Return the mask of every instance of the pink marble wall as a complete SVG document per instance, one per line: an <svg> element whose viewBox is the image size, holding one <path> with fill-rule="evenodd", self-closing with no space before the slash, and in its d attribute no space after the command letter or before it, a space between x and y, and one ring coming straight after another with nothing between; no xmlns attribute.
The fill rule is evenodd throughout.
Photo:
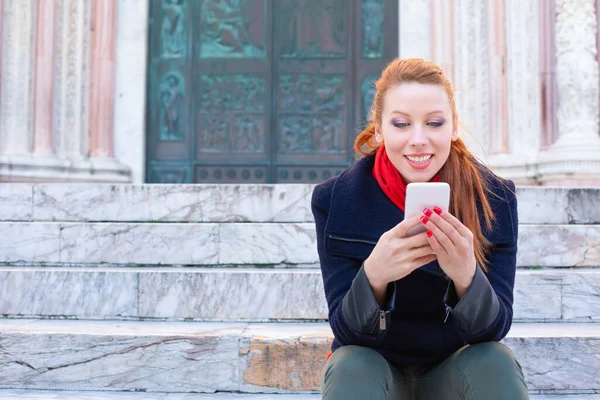
<svg viewBox="0 0 600 400"><path fill-rule="evenodd" d="M430 6L431 8L431 24L430 45L432 61L436 62L444 71L449 80L454 84L455 69L454 44L454 36L455 0L431 0Z"/></svg>
<svg viewBox="0 0 600 400"><path fill-rule="evenodd" d="M53 0L39 0L38 3L36 26L36 46L35 50L34 93L34 154L53 154L52 134L53 132L53 95L54 63L54 46L55 38L54 34L55 24L55 5Z"/></svg>
<svg viewBox="0 0 600 400"><path fill-rule="evenodd" d="M115 75L116 25L117 0L102 0L100 1L92 1L90 65L90 96L89 105L90 157L113 157L114 110Z"/></svg>
<svg viewBox="0 0 600 400"><path fill-rule="evenodd" d="M541 104L542 108L541 113L541 120L542 148L546 149L552 145L558 138L557 116L557 89L556 66L555 29L556 13L555 0L542 0L540 3L540 64Z"/></svg>
<svg viewBox="0 0 600 400"><path fill-rule="evenodd" d="M505 2L502 0L491 0L489 4L490 8L488 13L489 39L488 55L489 59L489 97L490 129L489 154L503 154L509 151L508 140L508 93L506 59L507 55L506 36L506 23Z"/></svg>

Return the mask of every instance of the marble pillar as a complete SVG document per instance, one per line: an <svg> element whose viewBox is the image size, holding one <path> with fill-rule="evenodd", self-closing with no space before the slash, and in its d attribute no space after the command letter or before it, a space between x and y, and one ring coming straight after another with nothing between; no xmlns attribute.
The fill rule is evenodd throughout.
<svg viewBox="0 0 600 400"><path fill-rule="evenodd" d="M147 77L148 19L150 0L118 0L117 5L116 76L115 87L114 150L116 159L130 167L132 183L144 183L146 147L146 82Z"/></svg>
<svg viewBox="0 0 600 400"><path fill-rule="evenodd" d="M108 158L113 157L114 110L115 66L116 24L116 0L92 1L92 31L90 57L90 89L89 108L90 156Z"/></svg>
<svg viewBox="0 0 600 400"><path fill-rule="evenodd" d="M399 58L406 58L419 57L427 60L431 59L430 43L431 41L430 37L431 31L430 26L431 22L430 7L430 0L399 0Z"/></svg>
<svg viewBox="0 0 600 400"><path fill-rule="evenodd" d="M495 35L506 38L505 79L505 113L494 115L495 124L504 123L501 129L492 130L492 146L488 160L490 167L501 176L514 180L518 184L536 184L537 166L537 156L540 150L541 134L541 104L539 47L540 43L539 33L540 9L539 0L522 1L518 0L507 0L505 5L501 5L495 0L496 6L504 7L505 13L503 20L496 19L496 26L505 25L505 35ZM494 147L499 148L501 151L494 151ZM493 14L499 14L496 9Z"/></svg>
<svg viewBox="0 0 600 400"><path fill-rule="evenodd" d="M600 186L600 161L599 110L599 70L597 56L597 27L596 0L556 0L556 70L558 93L558 140L546 151L539 155L539 180L546 185L566 184L582 186Z"/></svg>
<svg viewBox="0 0 600 400"><path fill-rule="evenodd" d="M454 53L455 49L454 37L455 23L455 0L431 0L430 7L431 5L431 59L442 68L450 81L454 85L455 65Z"/></svg>
<svg viewBox="0 0 600 400"><path fill-rule="evenodd" d="M87 156L88 150L87 136L88 128L88 59L90 28L89 24L90 0L55 0L57 18L56 35L56 58L54 112L54 139L56 146L56 151L59 156L76 161L82 160Z"/></svg>
<svg viewBox="0 0 600 400"><path fill-rule="evenodd" d="M89 149L90 161L96 169L112 174L121 181L130 181L130 169L116 160L114 156L114 124L115 90L115 66L117 15L117 0L104 0L102 1L93 1L91 7L91 18L90 79L89 106Z"/></svg>
<svg viewBox="0 0 600 400"><path fill-rule="evenodd" d="M36 2L16 0L4 0L2 14L2 73L0 109L0 154L20 157L29 155L32 149L32 143L33 133L32 129L33 101L32 85L33 79L33 54L35 9ZM0 160L0 175L4 172L5 166L11 161L3 156Z"/></svg>
<svg viewBox="0 0 600 400"><path fill-rule="evenodd" d="M461 128L461 136L471 151L480 158L484 160L489 150L490 139L489 134L490 121L489 50L489 5L487 1L473 0L456 0L454 37L455 43L455 67L454 86Z"/></svg>
<svg viewBox="0 0 600 400"><path fill-rule="evenodd" d="M489 44L488 48L489 66L489 78L488 76L490 101L489 106L489 140L488 149L490 156L497 154L504 154L508 152L508 138L507 81L506 62L507 64L506 24L507 24L505 0L489 0L488 23L489 28L488 36Z"/></svg>
<svg viewBox="0 0 600 400"><path fill-rule="evenodd" d="M34 108L34 138L33 151L35 155L47 156L53 154L52 131L53 82L54 74L54 0L39 0L37 13L35 75Z"/></svg>

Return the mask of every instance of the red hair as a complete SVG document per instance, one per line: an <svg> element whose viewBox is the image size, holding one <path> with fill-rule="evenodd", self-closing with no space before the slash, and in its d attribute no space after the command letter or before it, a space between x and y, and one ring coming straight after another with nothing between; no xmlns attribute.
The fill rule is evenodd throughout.
<svg viewBox="0 0 600 400"><path fill-rule="evenodd" d="M488 183L482 174L479 163L460 138L451 143L451 149L448 159L440 171L440 180L449 183L451 189L450 213L459 219L473 234L475 256L481 268L487 271L486 256L491 244L485 237L480 222L482 216L486 229L490 230L495 217L485 194L491 192ZM386 93L391 87L404 83L417 83L438 85L443 87L448 96L453 116L453 127L457 130L458 118L454 94L451 84L440 67L431 62L416 58L397 59L389 63L383 71L380 78L376 83L376 91L369 118L370 124L354 141L354 150L364 156L374 156L377 150L381 145L376 142L375 135L375 126L381 126L382 114ZM481 210L478 209L477 200L481 206Z"/></svg>

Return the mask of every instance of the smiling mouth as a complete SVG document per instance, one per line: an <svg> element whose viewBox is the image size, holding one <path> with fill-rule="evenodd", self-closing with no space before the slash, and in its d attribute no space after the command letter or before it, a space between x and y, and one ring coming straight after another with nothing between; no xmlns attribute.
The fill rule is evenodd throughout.
<svg viewBox="0 0 600 400"><path fill-rule="evenodd" d="M433 156L433 154L429 154L431 155L423 156L410 156L406 155L405 157L412 163L419 165L423 165L427 163Z"/></svg>

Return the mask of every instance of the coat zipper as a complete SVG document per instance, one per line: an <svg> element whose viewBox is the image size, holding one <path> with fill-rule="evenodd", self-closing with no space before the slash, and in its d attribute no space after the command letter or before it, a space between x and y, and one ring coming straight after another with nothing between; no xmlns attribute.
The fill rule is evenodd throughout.
<svg viewBox="0 0 600 400"><path fill-rule="evenodd" d="M363 243L367 244L376 245L377 243L378 242L361 239L351 239L338 236L329 234L329 238L331 239L343 241L353 243Z"/></svg>
<svg viewBox="0 0 600 400"><path fill-rule="evenodd" d="M448 319L450 314L450 313L452 309L450 306L446 305L446 315L444 321L445 324Z"/></svg>
<svg viewBox="0 0 600 400"><path fill-rule="evenodd" d="M379 313L379 327L381 331L383 331L387 329L386 316L386 312L382 310L380 310Z"/></svg>

